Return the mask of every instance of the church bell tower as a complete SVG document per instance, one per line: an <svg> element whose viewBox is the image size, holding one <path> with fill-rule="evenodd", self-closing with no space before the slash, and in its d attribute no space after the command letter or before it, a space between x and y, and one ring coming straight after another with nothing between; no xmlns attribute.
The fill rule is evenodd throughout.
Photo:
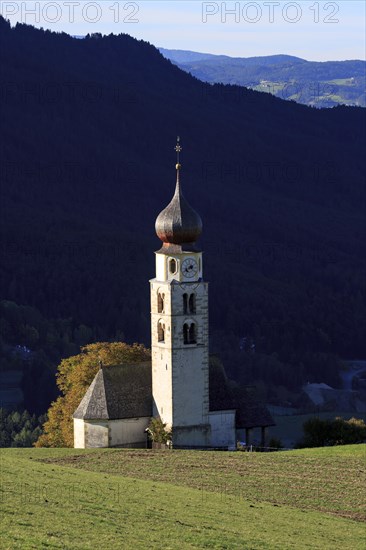
<svg viewBox="0 0 366 550"><path fill-rule="evenodd" d="M151 291L152 376L152 383L154 414L173 429L173 447L197 447L209 445L210 440L209 411L208 323L208 285L203 279L202 253L195 243L202 232L202 222L200 217L188 203L183 194L180 181L181 167L179 157L182 150L179 137L176 147L177 156L175 192L170 204L158 215L155 226L157 235L162 242L162 247L156 253L156 277L150 281Z"/></svg>

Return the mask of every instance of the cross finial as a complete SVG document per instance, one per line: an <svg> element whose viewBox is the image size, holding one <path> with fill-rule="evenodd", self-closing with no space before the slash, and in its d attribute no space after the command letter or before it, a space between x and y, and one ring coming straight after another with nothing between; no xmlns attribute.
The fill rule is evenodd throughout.
<svg viewBox="0 0 366 550"><path fill-rule="evenodd" d="M181 166L180 163L180 153L182 150L182 148L180 144L180 136L177 136L177 143L175 147L175 150L177 154L177 162L176 166L177 170L179 170Z"/></svg>

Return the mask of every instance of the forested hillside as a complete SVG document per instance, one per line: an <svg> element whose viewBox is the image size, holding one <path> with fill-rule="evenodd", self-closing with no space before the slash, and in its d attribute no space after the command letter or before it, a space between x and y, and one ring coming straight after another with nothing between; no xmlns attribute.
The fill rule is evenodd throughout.
<svg viewBox="0 0 366 550"><path fill-rule="evenodd" d="M210 322L212 351L220 353L229 375L245 383L261 381L269 387L282 386L292 389L309 380L336 384L340 358L365 357L364 272L365 243L364 192L365 109L358 108L313 109L236 86L210 85L201 82L171 64L153 46L125 35L93 36L80 40L19 24L13 29L0 18L1 106L0 132L2 262L0 278L3 299L37 308L47 319L71 319L72 330L85 324L97 340L116 339L149 344L150 334L149 278L154 277L154 251L160 247L153 228L156 216L172 197L175 181L175 140L178 133L182 140L182 182L185 195L202 216L205 277L210 283Z"/></svg>

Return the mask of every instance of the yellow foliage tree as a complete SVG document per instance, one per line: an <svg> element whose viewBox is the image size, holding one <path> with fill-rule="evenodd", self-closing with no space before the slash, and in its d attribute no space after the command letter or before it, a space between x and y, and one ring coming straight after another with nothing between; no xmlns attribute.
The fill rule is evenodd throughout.
<svg viewBox="0 0 366 550"><path fill-rule="evenodd" d="M56 381L62 395L56 401L52 403L48 412L48 419L44 425L44 432L35 444L36 447L73 447L73 429L72 416L85 394L87 389L93 380L98 370L100 362L106 367L122 364L137 363L150 360L151 356L150 351L141 344L135 344L131 346L121 342L112 343L94 343L81 348L81 354L65 359L60 363L56 377Z"/></svg>

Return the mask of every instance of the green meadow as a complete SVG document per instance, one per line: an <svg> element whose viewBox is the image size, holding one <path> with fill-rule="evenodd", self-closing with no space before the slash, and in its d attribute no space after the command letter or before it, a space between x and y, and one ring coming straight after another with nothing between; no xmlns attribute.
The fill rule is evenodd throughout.
<svg viewBox="0 0 366 550"><path fill-rule="evenodd" d="M1 531L2 549L21 549L156 548L279 549L364 549L366 542L365 476L366 466L366 445L351 446L269 453L182 451L165 451L114 449L75 450L71 449L1 449Z"/></svg>

